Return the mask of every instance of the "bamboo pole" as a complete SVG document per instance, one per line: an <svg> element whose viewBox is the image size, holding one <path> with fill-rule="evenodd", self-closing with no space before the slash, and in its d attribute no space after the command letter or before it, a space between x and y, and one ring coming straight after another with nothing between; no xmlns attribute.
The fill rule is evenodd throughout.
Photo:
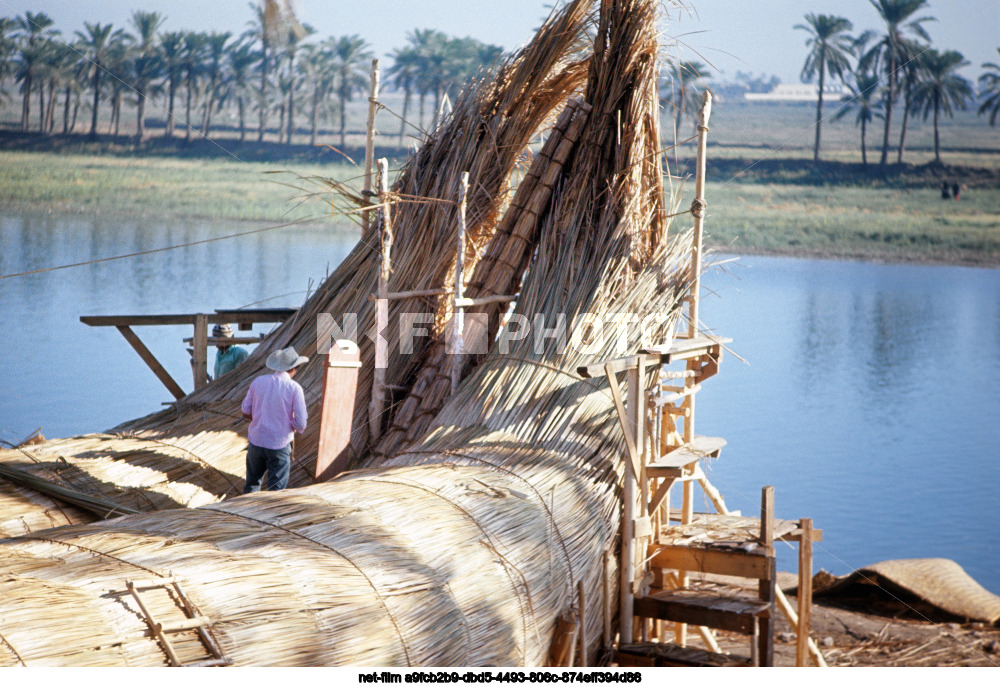
<svg viewBox="0 0 1000 687"><path fill-rule="evenodd" d="M466 214L467 196L469 184L469 173L466 171L461 174L459 189L459 223L457 241L457 251L454 290L454 314L452 363L451 372L451 394L455 393L461 378L461 374L464 358L464 308L461 304L464 299L464 262L466 243Z"/></svg>
<svg viewBox="0 0 1000 687"><path fill-rule="evenodd" d="M696 338L699 318L699 302L700 276L702 268L703 218L706 205L704 197L705 173L707 162L707 141L708 125L711 112L712 96L707 89L703 94L702 106L699 111L697 166L696 170L695 197L691 209L694 220L694 233L692 251L692 287L690 293L688 330L687 338Z"/></svg>
<svg viewBox="0 0 1000 687"><path fill-rule="evenodd" d="M376 443L381 434L382 419L386 381L386 369L388 365L388 343L383 334L388 325L388 284L391 272L391 253L393 238L391 220L391 210L387 191L388 161L383 157L378 164L378 175L379 197L381 205L381 262L377 290L377 322L375 368L373 372L372 394L369 406L369 434L372 444Z"/></svg>
<svg viewBox="0 0 1000 687"><path fill-rule="evenodd" d="M371 81L366 132L365 165L363 195L367 203L372 194L372 178L374 149L375 119L377 108L377 102L379 86L379 60L374 58L372 62ZM362 235L366 234L369 228L369 210L362 210Z"/></svg>
<svg viewBox="0 0 1000 687"><path fill-rule="evenodd" d="M194 356L193 368L194 384L196 390L201 388L208 383L207 370L207 325L208 327L207 315L203 314L195 314L193 342Z"/></svg>

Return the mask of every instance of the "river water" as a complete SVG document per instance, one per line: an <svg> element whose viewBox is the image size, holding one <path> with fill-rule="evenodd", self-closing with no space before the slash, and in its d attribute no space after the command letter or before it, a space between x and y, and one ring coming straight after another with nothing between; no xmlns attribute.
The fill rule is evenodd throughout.
<svg viewBox="0 0 1000 687"><path fill-rule="evenodd" d="M708 474L731 508L757 514L761 485L774 484L778 518L812 517L825 539L815 547L816 566L841 575L859 566L893 558L953 558L989 590L1000 594L1000 543L996 514L1000 461L1000 271L746 256L708 271L701 318L717 334L734 339L726 357L719 375L707 381L698 399L697 432L727 438L729 443ZM50 438L102 430L160 408L171 396L113 328L90 328L78 322L81 315L210 312L216 308L298 306L311 288L341 261L357 239L357 230L331 225L289 227L125 259L0 280L0 440L18 441L40 425ZM257 229L259 225L117 221L89 217L0 214L0 275L155 249ZM140 327L135 330L185 389L192 388L184 339L192 334L187 327ZM779 567L793 569L794 551L779 548Z"/></svg>

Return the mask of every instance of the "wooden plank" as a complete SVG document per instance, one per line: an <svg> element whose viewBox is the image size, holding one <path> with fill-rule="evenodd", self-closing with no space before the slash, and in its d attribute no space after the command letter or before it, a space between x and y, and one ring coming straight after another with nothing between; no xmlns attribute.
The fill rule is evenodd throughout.
<svg viewBox="0 0 1000 687"><path fill-rule="evenodd" d="M164 325L193 325L198 313L182 314L162 314L91 316L80 316L80 321L89 326L141 326ZM281 322L296 314L297 308L272 308L270 309L248 309L226 310L220 309L211 314L205 314L207 324L244 323L262 323Z"/></svg>
<svg viewBox="0 0 1000 687"><path fill-rule="evenodd" d="M651 643L642 645L636 644L620 646L614 655L617 666L638 667L751 667L750 658L728 654L723 654L690 647L681 647L674 644Z"/></svg>
<svg viewBox="0 0 1000 687"><path fill-rule="evenodd" d="M658 487L650 499L648 512L651 515L659 508L663 501L668 495L671 487L675 480L674 478L665 478Z"/></svg>
<svg viewBox="0 0 1000 687"><path fill-rule="evenodd" d="M713 457L727 444L725 439L716 437L696 436L694 440L681 446L670 452L662 455L654 462L648 465L647 469L670 468L683 468L704 458Z"/></svg>
<svg viewBox="0 0 1000 687"><path fill-rule="evenodd" d="M453 348L450 362L451 366L450 375L451 393L455 394L458 387L465 358L464 354L465 346L464 342L465 318L464 308L461 302L465 300L464 295L464 268L466 245L466 214L467 196L469 184L469 175L468 171L463 171L460 177L458 205L458 217L459 223L457 236L456 264L454 281L453 322L452 334L453 338Z"/></svg>
<svg viewBox="0 0 1000 687"><path fill-rule="evenodd" d="M661 356L658 354L653 355L649 354L638 354L621 357L608 361L579 366L578 365L577 372L581 377L588 378L594 378L606 373L607 368L610 364L612 372L616 374L634 368L638 363L640 357L643 357L647 365L654 365L659 363Z"/></svg>
<svg viewBox="0 0 1000 687"><path fill-rule="evenodd" d="M179 632L193 630L210 625L213 621L208 616L201 616L194 618L186 618L173 621L166 621L157 623L160 632L167 633Z"/></svg>
<svg viewBox="0 0 1000 687"><path fill-rule="evenodd" d="M722 597L696 597L676 592L664 592L634 600L634 615L649 618L656 618L686 625L704 626L749 635L754 634L757 623L769 612L759 602Z"/></svg>
<svg viewBox="0 0 1000 687"><path fill-rule="evenodd" d="M118 324L117 329L173 396L178 400L184 397L185 393L178 384L139 338L128 326Z"/></svg>
<svg viewBox="0 0 1000 687"><path fill-rule="evenodd" d="M638 480L641 473L639 466L640 459L629 427L628 417L623 403L615 374L611 368L610 362L606 366L606 375L621 428L624 434L627 453L629 459L627 463L634 479Z"/></svg>
<svg viewBox="0 0 1000 687"><path fill-rule="evenodd" d="M337 340L328 352L323 376L318 444L314 475L314 482L327 482L347 469L350 455L350 441L360 364L360 350L354 342L347 340Z"/></svg>
<svg viewBox="0 0 1000 687"><path fill-rule="evenodd" d="M739 550L717 550L697 548L681 545L652 545L647 549L651 566L691 572L703 572L764 580L772 573L768 557L754 552L746 552Z"/></svg>
<svg viewBox="0 0 1000 687"><path fill-rule="evenodd" d="M195 315L194 329L194 333L192 345L193 349L193 368L194 385L196 390L202 388L208 383L207 360L207 339L208 333L207 328L208 324L207 319L207 315L201 314Z"/></svg>

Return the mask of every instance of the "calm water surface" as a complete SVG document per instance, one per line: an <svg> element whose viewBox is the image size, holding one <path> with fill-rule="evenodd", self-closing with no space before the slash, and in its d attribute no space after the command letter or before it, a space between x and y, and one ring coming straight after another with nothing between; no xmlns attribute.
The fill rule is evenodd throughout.
<svg viewBox="0 0 1000 687"><path fill-rule="evenodd" d="M816 566L842 575L856 567L892 558L941 557L954 559L986 587L1000 594L1000 540L996 526L997 487L1000 475L1000 271L753 257L744 257L708 274L704 284L716 294L703 300L702 319L719 334L734 339L730 346L746 363L728 354L719 375L707 382L698 400L698 433L727 437L729 444L708 474L732 508L757 514L761 485L774 484L778 517L811 517L826 537L816 548ZM202 312L248 305L298 306L308 290L343 258L357 239L356 231L332 225L288 228L161 253L0 281L0 309L5 325L0 336L0 439L15 442L39 426L51 438L101 430L160 408L170 396L115 329L82 326L79 315ZM0 214L0 275L200 240L255 228L249 225L106 221L91 218ZM138 327L136 331L186 390L192 388L184 338L191 335L188 327ZM782 568L793 569L794 550L780 552Z"/></svg>

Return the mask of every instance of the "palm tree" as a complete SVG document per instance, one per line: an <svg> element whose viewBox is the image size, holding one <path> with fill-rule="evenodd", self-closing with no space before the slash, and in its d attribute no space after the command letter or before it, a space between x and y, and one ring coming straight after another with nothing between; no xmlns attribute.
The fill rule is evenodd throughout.
<svg viewBox="0 0 1000 687"><path fill-rule="evenodd" d="M30 113L30 100L33 90L35 78L35 73L44 58L47 40L57 33L50 28L55 22L43 12L35 13L26 11L23 17L15 18L16 26L21 31L20 65L15 78L22 83L22 109L21 128L26 131L29 127ZM41 112L38 119L42 120L43 116Z"/></svg>
<svg viewBox="0 0 1000 687"><path fill-rule="evenodd" d="M807 31L810 37L806 41L806 45L811 48L802 70L802 78L811 79L818 73L818 94L814 151L814 160L819 161L823 102L826 74L840 78L850 68L849 59L851 40L847 33L853 29L852 23L845 18L831 15L810 13L805 16L807 24L798 24L794 28Z"/></svg>
<svg viewBox="0 0 1000 687"><path fill-rule="evenodd" d="M885 166L887 162L892 112L896 96L897 72L901 66L912 60L919 51L915 43L906 36L904 32L914 35L928 42L930 38L921 24L927 21L933 21L933 17L924 17L908 21L916 12L927 8L927 0L868 0L878 13L885 26L885 32L863 59L866 68L870 67L881 72L886 80L885 99L885 120L883 142L880 165Z"/></svg>
<svg viewBox="0 0 1000 687"><path fill-rule="evenodd" d="M415 68L414 85L418 93L419 103L419 128L423 131L426 95L434 90L434 61L431 57L434 50L434 44L447 39L441 32L430 29L415 29L406 37L414 54Z"/></svg>
<svg viewBox="0 0 1000 687"><path fill-rule="evenodd" d="M977 112L978 116L990 111L990 125L994 126L1000 113L1000 64L994 63L984 63L980 66L987 71L978 78L980 94L983 100ZM997 52L1000 54L1000 47Z"/></svg>
<svg viewBox="0 0 1000 687"><path fill-rule="evenodd" d="M111 118L109 124L108 133L118 136L120 125L122 100L125 90L129 87L125 80L128 76L129 67L130 41L128 35L121 31L109 41L104 67L106 74L110 77L108 84L110 90Z"/></svg>
<svg viewBox="0 0 1000 687"><path fill-rule="evenodd" d="M226 53L226 44L233 35L229 32L218 33L213 31L206 37L204 43L206 62L202 67L207 80L205 98L203 105L202 136L208 136L210 127L212 110L215 106L217 88L222 78L224 57Z"/></svg>
<svg viewBox="0 0 1000 687"><path fill-rule="evenodd" d="M17 25L16 20L6 17L0 17L0 98L5 95L1 87L8 77L12 76L15 64L14 60L14 56L16 49L16 41L14 35Z"/></svg>
<svg viewBox="0 0 1000 687"><path fill-rule="evenodd" d="M190 141L192 129L191 112L197 95L204 69L204 52L209 37L204 33L188 31L184 35L184 45L182 58L183 80L186 90L185 113L185 143Z"/></svg>
<svg viewBox="0 0 1000 687"><path fill-rule="evenodd" d="M336 71L330 53L315 45L306 45L302 56L298 63L298 68L310 93L310 146L316 145L320 106L326 101L333 89Z"/></svg>
<svg viewBox="0 0 1000 687"><path fill-rule="evenodd" d="M160 34L160 50L163 61L163 72L167 85L167 111L164 138L172 138L175 126L175 99L177 90L182 82L184 70L185 36L184 32L179 31Z"/></svg>
<svg viewBox="0 0 1000 687"><path fill-rule="evenodd" d="M845 84L851 92L851 97L842 104L835 117L838 121L852 111L856 111L856 122L860 127L862 163L867 167L866 137L867 125L877 117L883 116L878 112L879 105L877 98L879 83L879 78L873 74L858 70L853 73L851 79L845 81Z"/></svg>
<svg viewBox="0 0 1000 687"><path fill-rule="evenodd" d="M101 78L105 68L104 63L111 45L122 37L123 33L121 29L114 30L111 24L102 25L97 23L84 22L86 33L76 31L82 49L86 52L90 65L89 69L93 99L92 118L89 136L92 140L96 140L98 113L101 90Z"/></svg>
<svg viewBox="0 0 1000 687"><path fill-rule="evenodd" d="M390 54L394 61L387 74L393 81L395 88L404 90L404 100L402 112L400 119L399 145L403 146L403 138L407 122L407 114L419 71L420 56L413 46L406 46Z"/></svg>
<svg viewBox="0 0 1000 687"><path fill-rule="evenodd" d="M660 100L664 105L672 104L675 112L675 131L679 131L684 114L689 111L693 116L697 111L699 100L696 96L697 87L701 81L709 75L708 68L703 63L696 61L681 61L673 64L670 73L672 84L671 95Z"/></svg>
<svg viewBox="0 0 1000 687"><path fill-rule="evenodd" d="M935 162L940 164L939 121L941 112L953 118L955 108L963 110L973 94L971 85L967 80L956 73L957 70L969 65L961 53L951 50L940 52L929 48L922 56L925 78L917 83L913 89L913 99L915 111L921 110L925 120L933 111Z"/></svg>
<svg viewBox="0 0 1000 687"><path fill-rule="evenodd" d="M227 54L228 67L226 71L227 92L236 98L240 132L240 142L245 141L246 129L246 96L251 90L250 80L252 67L258 60L258 55L253 51L252 44L244 39L231 46Z"/></svg>
<svg viewBox="0 0 1000 687"><path fill-rule="evenodd" d="M131 22L137 33L133 38L135 47L132 62L133 86L137 100L137 119L136 140L142 141L145 134L145 110L147 95L151 82L160 76L164 67L164 61L156 42L156 34L163 23L165 18L157 12L134 11L131 16Z"/></svg>
<svg viewBox="0 0 1000 687"><path fill-rule="evenodd" d="M354 35L328 39L331 52L337 75L337 92L339 100L340 128L340 146L345 148L346 112L346 104L353 99L354 94L365 88L373 55L367 43L360 35Z"/></svg>

